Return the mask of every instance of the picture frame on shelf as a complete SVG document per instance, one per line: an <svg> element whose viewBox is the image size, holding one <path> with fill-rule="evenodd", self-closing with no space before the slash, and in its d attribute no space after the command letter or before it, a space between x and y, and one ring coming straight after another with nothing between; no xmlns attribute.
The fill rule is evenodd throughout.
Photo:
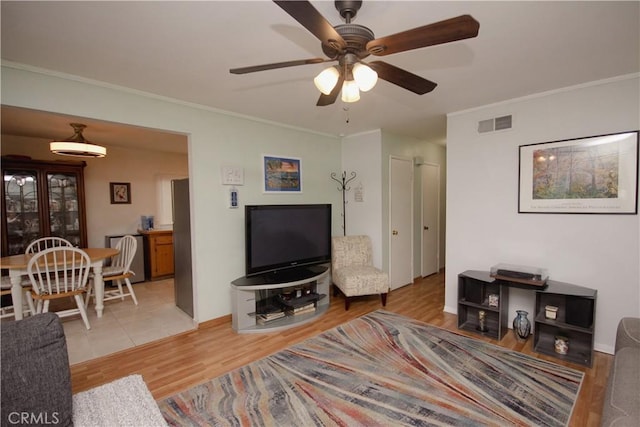
<svg viewBox="0 0 640 427"><path fill-rule="evenodd" d="M271 155L262 155L263 179L263 193L302 193L301 159L300 158Z"/></svg>
<svg viewBox="0 0 640 427"><path fill-rule="evenodd" d="M489 294L488 297L488 305L491 307L499 307L499 294Z"/></svg>
<svg viewBox="0 0 640 427"><path fill-rule="evenodd" d="M638 131L632 131L519 146L519 180L518 213L624 214L638 214Z"/></svg>
<svg viewBox="0 0 640 427"><path fill-rule="evenodd" d="M131 188L130 183L114 182L110 182L110 200L111 204L131 204Z"/></svg>

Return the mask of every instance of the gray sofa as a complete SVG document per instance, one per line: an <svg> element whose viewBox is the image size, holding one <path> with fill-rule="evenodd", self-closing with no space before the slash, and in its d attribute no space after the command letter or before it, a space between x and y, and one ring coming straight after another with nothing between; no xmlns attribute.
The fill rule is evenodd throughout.
<svg viewBox="0 0 640 427"><path fill-rule="evenodd" d="M640 318L627 317L622 319L619 323L616 337L614 361L609 374L601 422L601 426L622 427L631 426L636 427L640 426Z"/></svg>
<svg viewBox="0 0 640 427"><path fill-rule="evenodd" d="M132 375L72 396L70 369L64 331L57 315L50 312L29 317L21 321L1 322L1 393L2 399L1 426L73 426L79 427L150 426L167 426L141 375Z"/></svg>

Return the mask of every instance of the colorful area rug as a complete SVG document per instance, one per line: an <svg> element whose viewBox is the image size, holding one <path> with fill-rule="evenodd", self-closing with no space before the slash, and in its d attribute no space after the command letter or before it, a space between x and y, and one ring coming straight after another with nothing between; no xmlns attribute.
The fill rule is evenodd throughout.
<svg viewBox="0 0 640 427"><path fill-rule="evenodd" d="M583 376L581 372L444 330L394 313L380 310L351 321L298 344L159 402L160 409L170 426L422 426L440 425L473 426L482 425L563 426L568 424Z"/></svg>

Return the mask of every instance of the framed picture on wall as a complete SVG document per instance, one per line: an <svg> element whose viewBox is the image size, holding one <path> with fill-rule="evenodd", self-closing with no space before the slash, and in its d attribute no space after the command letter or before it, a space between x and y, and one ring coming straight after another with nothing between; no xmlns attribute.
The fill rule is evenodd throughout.
<svg viewBox="0 0 640 427"><path fill-rule="evenodd" d="M124 183L110 182L110 196L111 204L131 204L131 192L130 183Z"/></svg>
<svg viewBox="0 0 640 427"><path fill-rule="evenodd" d="M269 155L262 155L263 177L263 189L265 193L302 193L301 159L297 158Z"/></svg>
<svg viewBox="0 0 640 427"><path fill-rule="evenodd" d="M520 146L519 189L518 213L568 213L591 214L638 214L638 131L625 132Z"/></svg>

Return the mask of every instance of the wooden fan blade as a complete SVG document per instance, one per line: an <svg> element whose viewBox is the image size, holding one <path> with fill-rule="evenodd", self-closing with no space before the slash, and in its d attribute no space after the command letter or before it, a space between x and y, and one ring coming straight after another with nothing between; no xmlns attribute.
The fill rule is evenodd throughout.
<svg viewBox="0 0 640 427"><path fill-rule="evenodd" d="M320 41L333 47L339 51L346 48L346 43L342 37L326 19L307 1L281 1L273 0L274 2L320 40Z"/></svg>
<svg viewBox="0 0 640 427"><path fill-rule="evenodd" d="M317 58L312 58L310 59L289 61L245 67L230 69L230 73L235 74L243 74L274 69L303 65L320 63L333 61L329 59Z"/></svg>
<svg viewBox="0 0 640 427"><path fill-rule="evenodd" d="M378 77L389 82L420 95L433 91L437 85L437 84L407 71L382 61L373 61L366 64L378 73Z"/></svg>
<svg viewBox="0 0 640 427"><path fill-rule="evenodd" d="M402 32L388 36L369 41L366 46L367 51L372 54L378 56L382 56L414 49L451 42L468 38L472 38L478 36L479 24L470 14L457 17Z"/></svg>
<svg viewBox="0 0 640 427"><path fill-rule="evenodd" d="M341 91L344 80L343 74L341 73L336 85L332 91L329 95L321 94L316 105L317 106L325 106L333 104L336 100Z"/></svg>

